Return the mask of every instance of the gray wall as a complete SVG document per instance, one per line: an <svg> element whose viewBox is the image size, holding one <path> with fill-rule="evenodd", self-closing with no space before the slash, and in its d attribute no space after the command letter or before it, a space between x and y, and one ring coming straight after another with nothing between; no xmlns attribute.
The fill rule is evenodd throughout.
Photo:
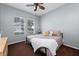
<svg viewBox="0 0 79 59"><path fill-rule="evenodd" d="M1 31L1 19L0 20L0 33ZM1 14L1 10L0 12ZM0 17L1 18L1 15Z"/></svg>
<svg viewBox="0 0 79 59"><path fill-rule="evenodd" d="M31 19L35 19L36 23L36 32L37 32L39 28L38 24L39 20L39 17L26 12L13 8L12 7L1 4L0 5L0 23L1 27L0 28L1 28L2 36L8 36L8 40L9 44L15 43L18 42L25 40L27 33L26 32L27 32L26 28L27 28L26 24L28 19L31 18ZM14 17L22 17L24 20L25 24L25 33L24 34L17 37L14 35L14 29L15 31L14 24Z"/></svg>
<svg viewBox="0 0 79 59"><path fill-rule="evenodd" d="M51 29L57 30L61 30L63 32L64 36L64 43L71 46L79 48L79 4L68 4L66 5L65 5L53 11L46 14L41 17L41 30L43 31L47 31Z"/></svg>
<svg viewBox="0 0 79 59"><path fill-rule="evenodd" d="M0 21L0 33L1 31L1 20ZM0 17L1 18L1 15Z"/></svg>

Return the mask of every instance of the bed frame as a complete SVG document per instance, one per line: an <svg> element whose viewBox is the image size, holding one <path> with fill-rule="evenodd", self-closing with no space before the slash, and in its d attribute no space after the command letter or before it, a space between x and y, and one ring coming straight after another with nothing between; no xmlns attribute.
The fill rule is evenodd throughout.
<svg viewBox="0 0 79 59"><path fill-rule="evenodd" d="M32 47L31 43L27 40L30 39L26 37L26 39L25 43L31 46ZM46 57L47 55L47 48L43 47L40 47L46 50L45 51ZM61 33L61 37L63 38L63 33ZM39 51L40 51L40 50L39 49Z"/></svg>

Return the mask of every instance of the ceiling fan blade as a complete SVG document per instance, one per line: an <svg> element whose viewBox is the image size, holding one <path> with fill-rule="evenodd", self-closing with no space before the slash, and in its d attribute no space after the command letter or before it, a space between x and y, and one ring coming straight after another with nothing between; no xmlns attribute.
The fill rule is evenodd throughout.
<svg viewBox="0 0 79 59"><path fill-rule="evenodd" d="M29 6L34 6L34 4L27 4L26 6L31 7Z"/></svg>
<svg viewBox="0 0 79 59"><path fill-rule="evenodd" d="M37 11L37 5L35 5L35 7L34 11Z"/></svg>
<svg viewBox="0 0 79 59"><path fill-rule="evenodd" d="M41 4L45 4L43 3L38 3Z"/></svg>
<svg viewBox="0 0 79 59"><path fill-rule="evenodd" d="M45 7L39 5L39 8L43 10L45 10Z"/></svg>

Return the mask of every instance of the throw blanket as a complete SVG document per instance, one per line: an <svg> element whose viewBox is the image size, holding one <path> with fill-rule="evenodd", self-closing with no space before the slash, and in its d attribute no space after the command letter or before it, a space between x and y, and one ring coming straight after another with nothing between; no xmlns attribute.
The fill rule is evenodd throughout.
<svg viewBox="0 0 79 59"><path fill-rule="evenodd" d="M56 55L56 50L58 46L57 42L53 39L49 39L37 38L32 38L31 41L32 47L34 48L34 52L36 52L36 50L42 47L44 47L48 48L51 53L53 56Z"/></svg>

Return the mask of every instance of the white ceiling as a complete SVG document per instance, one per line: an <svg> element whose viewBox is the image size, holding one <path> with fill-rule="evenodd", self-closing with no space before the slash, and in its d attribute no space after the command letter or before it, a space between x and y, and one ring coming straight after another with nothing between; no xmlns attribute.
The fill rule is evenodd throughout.
<svg viewBox="0 0 79 59"><path fill-rule="evenodd" d="M26 5L30 3L5 3L5 5L8 5L15 8L28 12L29 12L35 15L37 15L40 16L48 12L56 9L56 8L59 8L61 6L64 5L64 3L45 3L42 5L45 6L45 10L40 10L39 8L37 11L34 11L34 7L32 6L32 7L28 7ZM31 3L30 4L31 4Z"/></svg>

